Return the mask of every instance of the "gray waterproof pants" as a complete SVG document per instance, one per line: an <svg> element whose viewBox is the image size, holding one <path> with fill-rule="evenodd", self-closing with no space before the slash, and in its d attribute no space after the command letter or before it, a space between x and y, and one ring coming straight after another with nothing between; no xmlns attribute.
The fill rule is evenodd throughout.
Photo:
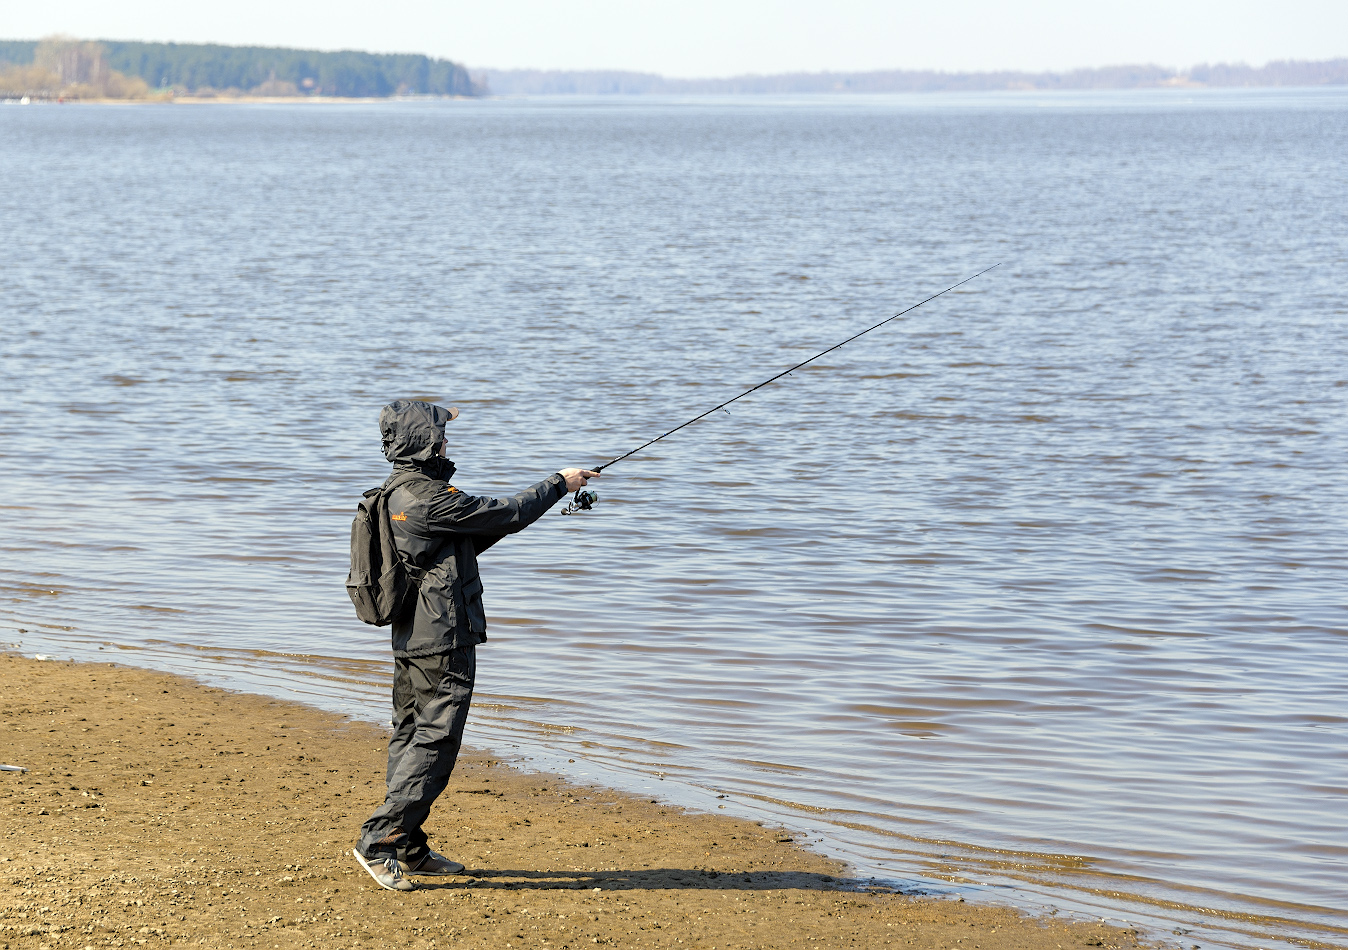
<svg viewBox="0 0 1348 950"><path fill-rule="evenodd" d="M392 855L414 867L430 850L422 827L436 798L445 788L457 758L470 705L475 676L475 646L470 645L442 655L417 658L396 658L393 697L393 734L389 742L386 800L364 824L357 849L369 859L382 859Z"/></svg>

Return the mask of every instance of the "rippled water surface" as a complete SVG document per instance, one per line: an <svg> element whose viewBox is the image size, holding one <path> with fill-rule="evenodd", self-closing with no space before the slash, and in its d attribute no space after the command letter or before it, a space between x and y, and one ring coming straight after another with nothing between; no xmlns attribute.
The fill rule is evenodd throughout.
<svg viewBox="0 0 1348 950"><path fill-rule="evenodd" d="M1348 531L1348 91L1121 95L400 103L365 106L0 107L0 307L3 313L0 619L24 652L127 661L228 679L383 719L386 633L357 623L342 588L353 500L385 475L375 420L382 403L409 394L463 407L450 442L463 491L509 494L566 465L601 462L992 262L1000 268L610 470L594 513L544 521L483 557L492 642L483 648L473 742L563 758L674 789L715 789L740 808L784 816L870 873L970 881L1149 925L1169 939L1257 947L1285 938L1348 944L1348 638L1344 554Z"/></svg>

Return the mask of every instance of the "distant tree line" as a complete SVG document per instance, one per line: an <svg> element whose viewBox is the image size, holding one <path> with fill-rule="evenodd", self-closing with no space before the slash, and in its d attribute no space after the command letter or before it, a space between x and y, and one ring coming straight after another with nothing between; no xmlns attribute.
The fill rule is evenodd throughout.
<svg viewBox="0 0 1348 950"><path fill-rule="evenodd" d="M1058 72L953 72L897 70L848 73L834 72L752 75L715 79L671 79L652 73L612 71L479 70L473 77L498 95L727 94L887 93L953 91L1126 89L1171 86L1301 86L1348 84L1348 58L1317 62L1274 62L1258 68L1240 64L1199 65L1182 72L1151 65L1128 65Z"/></svg>
<svg viewBox="0 0 1348 950"><path fill-rule="evenodd" d="M143 99L152 97L148 84L138 77L130 77L112 68L108 61L107 51L101 44L54 37L34 44L31 50L13 48L28 44L0 43L0 96L46 99ZM17 51L17 58L26 56L26 62L5 62L4 56Z"/></svg>
<svg viewBox="0 0 1348 950"><path fill-rule="evenodd" d="M1194 67L1188 71L1187 78L1193 82L1204 85L1228 87L1248 86L1253 87L1286 86L1348 85L1348 57L1332 60L1315 62L1293 61L1276 61L1257 68L1242 64L1205 64Z"/></svg>
<svg viewBox="0 0 1348 950"><path fill-rule="evenodd" d="M99 41L108 69L143 80L149 88L183 93L248 92L266 95L317 95L347 97L385 97L395 95L480 95L485 91L474 83L465 68L453 62L417 54L375 54L353 51L325 52L282 48L111 41ZM35 41L0 41L0 60L19 67L33 64L40 44Z"/></svg>
<svg viewBox="0 0 1348 950"><path fill-rule="evenodd" d="M397 95L510 95L891 93L895 92L1122 89L1173 86L1303 86L1348 84L1348 58L1316 62L1279 61L1255 68L1242 64L1203 64L1182 72L1151 65L1128 65L1060 72L951 72L898 70L846 73L834 72L751 75L717 79L670 79L651 73L610 71L481 70L472 75L458 63L417 54L375 54L353 51L325 52L284 48L110 41L88 42L54 38L42 41L0 41L0 96L144 98L158 94L378 97Z"/></svg>

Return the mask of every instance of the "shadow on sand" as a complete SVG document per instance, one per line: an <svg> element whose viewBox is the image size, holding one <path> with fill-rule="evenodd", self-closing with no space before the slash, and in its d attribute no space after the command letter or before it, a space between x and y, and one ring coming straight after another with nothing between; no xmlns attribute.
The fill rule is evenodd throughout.
<svg viewBox="0 0 1348 950"><path fill-rule="evenodd" d="M919 893L862 879L839 877L809 872L723 872L673 868L658 868L638 870L577 871L490 870L471 869L452 879L416 878L418 889L461 889L465 888L527 890L666 890L670 889L739 890L747 891L797 889L851 891Z"/></svg>

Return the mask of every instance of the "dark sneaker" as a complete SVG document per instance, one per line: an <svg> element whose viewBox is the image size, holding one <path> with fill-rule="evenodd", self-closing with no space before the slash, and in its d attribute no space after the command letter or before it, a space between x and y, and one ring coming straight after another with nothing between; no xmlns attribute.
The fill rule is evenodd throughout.
<svg viewBox="0 0 1348 950"><path fill-rule="evenodd" d="M453 861L432 850L413 868L403 862L398 862L403 872L415 875L455 875L464 872L464 865Z"/></svg>
<svg viewBox="0 0 1348 950"><path fill-rule="evenodd" d="M404 877L399 861L392 856L382 859L367 859L357 851L353 849L352 853L358 862L382 888L397 891L409 891L415 889L416 885Z"/></svg>

